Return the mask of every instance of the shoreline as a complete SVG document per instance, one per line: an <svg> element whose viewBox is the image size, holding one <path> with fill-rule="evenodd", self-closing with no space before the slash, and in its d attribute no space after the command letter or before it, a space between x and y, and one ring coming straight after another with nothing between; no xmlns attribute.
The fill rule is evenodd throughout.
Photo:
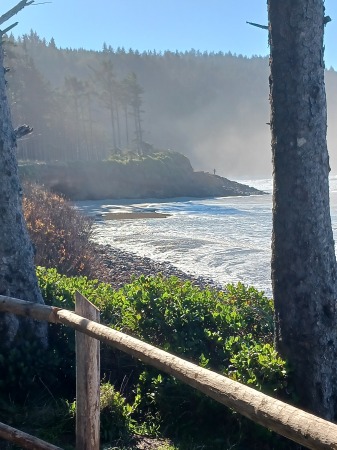
<svg viewBox="0 0 337 450"><path fill-rule="evenodd" d="M132 278L138 278L142 275L147 276L155 276L161 274L166 278L174 276L184 281L190 281L196 286L202 289L210 289L221 290L225 288L215 281L211 279L182 271L169 263L158 262L147 257L142 257L130 252L125 251L109 245L103 245L95 244L96 250L105 268L104 281L110 284L114 289L118 290L124 285L132 282Z"/></svg>
<svg viewBox="0 0 337 450"><path fill-rule="evenodd" d="M101 217L105 220L129 220L140 219L159 218L166 218L170 216L171 214L160 213L156 212L135 212L115 213L112 212L110 213L105 214Z"/></svg>

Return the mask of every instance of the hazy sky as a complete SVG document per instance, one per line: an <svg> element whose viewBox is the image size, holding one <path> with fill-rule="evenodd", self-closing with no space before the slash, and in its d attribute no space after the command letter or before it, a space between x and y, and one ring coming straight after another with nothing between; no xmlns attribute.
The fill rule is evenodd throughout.
<svg viewBox="0 0 337 450"><path fill-rule="evenodd" d="M187 50L194 49L204 51L220 51L246 55L268 55L267 31L247 25L246 20L267 25L267 11L266 0L52 0L48 3L43 3L49 0L35 0L44 4L27 7L13 19L20 23L13 31L15 36L27 33L32 29L36 31L40 37L44 37L49 41L53 36L58 47L82 48L100 50L104 41L113 48L122 47L142 50ZM334 20L326 26L325 48L326 66L337 68L337 0L326 0L326 13ZM0 14L14 6L20 0L2 0Z"/></svg>

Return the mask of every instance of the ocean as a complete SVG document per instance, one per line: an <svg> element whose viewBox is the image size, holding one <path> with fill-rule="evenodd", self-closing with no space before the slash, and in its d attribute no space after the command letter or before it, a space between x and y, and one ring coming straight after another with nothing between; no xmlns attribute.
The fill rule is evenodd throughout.
<svg viewBox="0 0 337 450"><path fill-rule="evenodd" d="M96 218L94 230L94 240L101 244L108 244L120 249L161 262L168 262L182 271L214 280L219 285L241 282L247 285L253 286L271 296L270 264L271 254L272 206L272 182L269 178L262 180L238 180L241 182L265 191L268 195L259 196L200 199L183 198L159 200L155 199L137 200L108 200L77 202L77 207L84 212ZM165 218L156 218L124 220L102 220L101 216L109 212L145 212L143 211L164 213L170 215ZM330 195L332 220L335 237L337 235L337 176L330 178Z"/></svg>

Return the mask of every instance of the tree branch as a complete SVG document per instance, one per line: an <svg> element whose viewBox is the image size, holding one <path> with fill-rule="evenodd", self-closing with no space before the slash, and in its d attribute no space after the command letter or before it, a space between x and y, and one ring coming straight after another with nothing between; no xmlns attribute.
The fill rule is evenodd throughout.
<svg viewBox="0 0 337 450"><path fill-rule="evenodd" d="M32 133L33 132L33 128L26 124L25 124L18 127L14 130L14 132L16 139L20 139L27 135Z"/></svg>
<svg viewBox="0 0 337 450"><path fill-rule="evenodd" d="M246 23L259 28L268 30L268 26L262 25L259 24L246 21Z"/></svg>
<svg viewBox="0 0 337 450"><path fill-rule="evenodd" d="M0 25L8 20L15 15L24 8L34 3L35 0L21 0L18 4L1 16L0 17Z"/></svg>
<svg viewBox="0 0 337 450"><path fill-rule="evenodd" d="M325 16L323 21L324 25L325 25L333 20L331 18L330 16Z"/></svg>
<svg viewBox="0 0 337 450"><path fill-rule="evenodd" d="M0 32L2 35L5 34L13 28L19 23L17 22L14 23L3 30L0 30Z"/></svg>

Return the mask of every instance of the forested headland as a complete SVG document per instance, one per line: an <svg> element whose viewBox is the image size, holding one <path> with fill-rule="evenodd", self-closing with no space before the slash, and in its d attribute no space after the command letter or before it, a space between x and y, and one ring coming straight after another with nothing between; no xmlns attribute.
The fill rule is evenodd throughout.
<svg viewBox="0 0 337 450"><path fill-rule="evenodd" d="M188 158L177 152L155 152L149 155L137 155L133 154L118 155L102 161L60 161L44 163L22 163L19 167L19 171L23 180L39 183L53 191L61 194L72 200L87 200L109 198L154 198L191 197L213 197L258 195L263 193L259 190L214 174L202 171L195 172L192 167Z"/></svg>
<svg viewBox="0 0 337 450"><path fill-rule="evenodd" d="M269 127L268 59L260 57L247 58L229 53L204 53L194 50L185 53L167 51L162 53L151 51L140 53L136 50L112 47L105 43L100 52L81 49L58 49L53 39L48 43L32 31L18 39L9 35L5 46L8 85L14 126L26 123L34 129L33 134L19 142L18 155L20 160L45 161L104 160L127 149L139 153L151 153L153 148L177 151L187 156L196 170L213 171L222 176L236 177L271 176L270 132ZM337 88L337 73L331 69L326 75L328 97L335 95ZM330 101L329 117L332 124L337 113ZM332 147L337 139L331 126L328 141ZM330 164L334 170L334 155Z"/></svg>

